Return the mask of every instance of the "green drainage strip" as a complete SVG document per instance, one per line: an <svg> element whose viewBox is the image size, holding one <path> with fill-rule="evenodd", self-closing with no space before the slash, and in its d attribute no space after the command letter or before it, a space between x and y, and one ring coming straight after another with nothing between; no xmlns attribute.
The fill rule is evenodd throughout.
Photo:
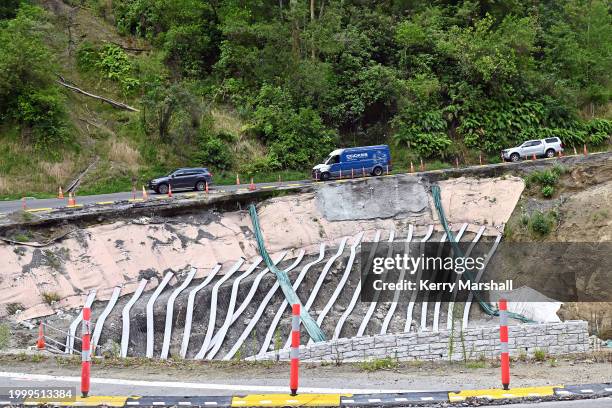
<svg viewBox="0 0 612 408"><path fill-rule="evenodd" d="M261 232L256 208L254 204L249 205L249 211L253 225L254 232L260 254L269 269L274 272L287 301L292 305L297 303L302 307L300 300L292 286L291 282L286 272L277 268L272 261L265 247L265 242ZM326 339L324 334L318 325L305 308L300 307L301 313L301 319L311 339L315 342L325 341Z"/></svg>

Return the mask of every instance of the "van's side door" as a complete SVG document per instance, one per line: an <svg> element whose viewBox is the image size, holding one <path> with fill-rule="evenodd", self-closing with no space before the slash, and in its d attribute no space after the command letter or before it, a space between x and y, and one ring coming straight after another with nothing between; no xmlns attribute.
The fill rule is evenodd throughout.
<svg viewBox="0 0 612 408"><path fill-rule="evenodd" d="M338 177L340 173L341 165L343 165L339 162L341 161L340 155L334 155L329 162L330 167L329 171L333 178L334 177Z"/></svg>

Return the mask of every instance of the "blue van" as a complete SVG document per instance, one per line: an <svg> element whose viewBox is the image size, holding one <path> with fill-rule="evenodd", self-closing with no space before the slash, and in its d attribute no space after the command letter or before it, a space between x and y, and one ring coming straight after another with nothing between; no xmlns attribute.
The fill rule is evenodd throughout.
<svg viewBox="0 0 612 408"><path fill-rule="evenodd" d="M387 171L391 171L391 157L388 145L379 145L375 146L369 146L339 149L332 151L324 162L313 167L311 176L315 179L324 181L333 178L345 178L353 176L362 176L364 173L370 175L379 176Z"/></svg>

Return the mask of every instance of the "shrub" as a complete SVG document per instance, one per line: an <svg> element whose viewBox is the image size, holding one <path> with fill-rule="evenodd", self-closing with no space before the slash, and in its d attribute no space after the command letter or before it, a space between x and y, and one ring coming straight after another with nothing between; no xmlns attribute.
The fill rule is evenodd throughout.
<svg viewBox="0 0 612 408"><path fill-rule="evenodd" d="M219 136L210 134L205 130L201 130L197 140L198 150L196 154L196 158L198 165L205 166L211 166L214 168L222 170L226 170L230 168L232 164L232 156L227 143L222 140Z"/></svg>
<svg viewBox="0 0 612 408"><path fill-rule="evenodd" d="M534 213L531 217L529 226L531 231L537 235L544 236L550 233L552 229L553 223L550 216L548 216L539 211Z"/></svg>
<svg viewBox="0 0 612 408"><path fill-rule="evenodd" d="M360 363L359 365L362 370L372 372L370 371L375 371L387 369L388 370L397 368L399 364L398 364L397 360L390 357L386 357L384 358L376 358Z"/></svg>
<svg viewBox="0 0 612 408"><path fill-rule="evenodd" d="M553 196L554 192L554 187L553 187L549 185L545 185L547 186L543 186L541 192L542 190L542 195L547 198L549 198Z"/></svg>
<svg viewBox="0 0 612 408"><path fill-rule="evenodd" d="M17 312L25 310L24 304L20 303L10 303L6 305L6 311L8 315L15 315Z"/></svg>

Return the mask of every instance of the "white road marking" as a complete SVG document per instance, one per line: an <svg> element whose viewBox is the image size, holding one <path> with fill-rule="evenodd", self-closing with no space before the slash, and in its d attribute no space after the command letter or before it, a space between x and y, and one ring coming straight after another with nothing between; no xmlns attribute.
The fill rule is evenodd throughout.
<svg viewBox="0 0 612 408"><path fill-rule="evenodd" d="M373 398L374 399L368 399L369 402L381 402L381 399L377 399Z"/></svg>
<svg viewBox="0 0 612 408"><path fill-rule="evenodd" d="M408 399L406 398L395 398L395 401L402 402L408 401Z"/></svg>
<svg viewBox="0 0 612 408"><path fill-rule="evenodd" d="M555 391L559 394L563 395L567 395L571 394L571 392L563 390L557 390L559 391Z"/></svg>
<svg viewBox="0 0 612 408"><path fill-rule="evenodd" d="M200 383L186 382L158 381L137 380L113 378L103 378L97 377L90 380L91 384L103 384L117 386L126 386L180 388L189 389L218 390L247 392L272 393L286 393L287 389L286 385L268 385L234 384ZM340 394L369 394L392 393L400 393L435 392L444 390L411 390L407 391L402 389L362 389L340 388L308 387L301 387L300 390L305 393ZM41 374L36 374L9 372L0 372L0 378L8 378L21 381L40 381L44 382L53 381L73 383L81 383L81 376L64 376Z"/></svg>
<svg viewBox="0 0 612 408"><path fill-rule="evenodd" d="M191 405L191 402L187 401L180 401L179 400L178 405Z"/></svg>
<svg viewBox="0 0 612 408"><path fill-rule="evenodd" d="M612 392L612 388L605 388L605 391Z"/></svg>
<svg viewBox="0 0 612 408"><path fill-rule="evenodd" d="M268 404L272 403L272 400L260 400L259 402L262 404Z"/></svg>
<svg viewBox="0 0 612 408"><path fill-rule="evenodd" d="M343 400L342 401L342 402L347 403L353 403L356 401L352 399L345 399Z"/></svg>
<svg viewBox="0 0 612 408"><path fill-rule="evenodd" d="M591 389L582 389L581 392L584 393L593 393L593 390Z"/></svg>
<svg viewBox="0 0 612 408"><path fill-rule="evenodd" d="M206 405L217 405L217 402L206 401L205 404Z"/></svg>
<svg viewBox="0 0 612 408"><path fill-rule="evenodd" d="M137 405L141 404L139 402L129 401L128 400L127 405Z"/></svg>
<svg viewBox="0 0 612 408"><path fill-rule="evenodd" d="M419 398L423 401L429 401L433 400L433 397L421 397Z"/></svg>
<svg viewBox="0 0 612 408"><path fill-rule="evenodd" d="M151 403L153 404L151 405L165 405L165 402L155 401Z"/></svg>
<svg viewBox="0 0 612 408"><path fill-rule="evenodd" d="M291 399L290 400L286 400L286 403L298 403L299 401L300 400Z"/></svg>

